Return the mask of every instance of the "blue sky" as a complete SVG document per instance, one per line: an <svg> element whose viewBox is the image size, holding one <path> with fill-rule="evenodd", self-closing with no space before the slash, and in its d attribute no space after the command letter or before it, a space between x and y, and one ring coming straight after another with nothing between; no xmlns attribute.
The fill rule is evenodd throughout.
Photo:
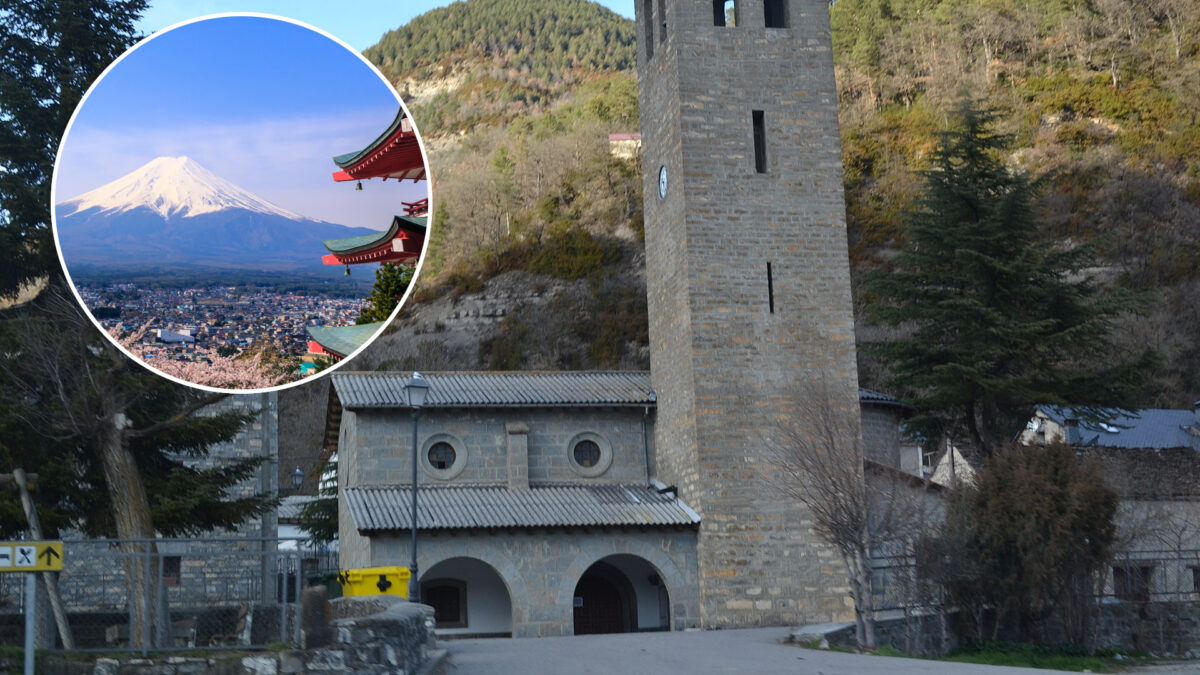
<svg viewBox="0 0 1200 675"><path fill-rule="evenodd" d="M218 18L184 25L146 40L113 66L89 93L63 143L54 195L56 202L66 200L131 172L156 157L187 155L219 175L261 197L306 216L353 226L383 228L400 209L400 202L424 197L426 184L366 181L363 191L355 191L353 183L334 183L332 155L358 150L370 142L392 121L399 105L390 87L355 53L318 32L281 20L245 16Z"/></svg>
<svg viewBox="0 0 1200 675"><path fill-rule="evenodd" d="M413 18L432 9L450 4L449 0L355 0L351 2L330 2L326 0L294 0L290 2L275 0L202 0L185 2L177 0L152 1L138 26L144 33L149 34L178 22L206 14L243 11L277 14L304 22L333 34L358 51L362 51L376 43L385 32L405 24ZM601 4L632 20L634 13L634 0L601 0Z"/></svg>
<svg viewBox="0 0 1200 675"><path fill-rule="evenodd" d="M287 23L241 18L188 24L145 42L111 69L90 94L64 142L53 200L64 201L120 177L159 156L188 155L220 176L268 200L307 216L354 226L384 228L401 202L424 197L425 184L366 181L363 191L354 191L352 183L333 184L331 156L360 149L388 125L396 111L390 92L370 67L329 39ZM213 13L254 12L285 16L326 31L359 52L374 44L383 34L436 7L451 4L446 0L357 0L351 3L322 0L164 0L152 3L137 25L142 34L151 35L175 24ZM604 0L600 3L632 19L634 0Z"/></svg>

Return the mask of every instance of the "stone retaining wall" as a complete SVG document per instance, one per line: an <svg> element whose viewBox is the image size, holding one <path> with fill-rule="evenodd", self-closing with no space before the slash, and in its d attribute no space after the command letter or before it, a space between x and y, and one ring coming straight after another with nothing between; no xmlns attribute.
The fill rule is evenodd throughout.
<svg viewBox="0 0 1200 675"><path fill-rule="evenodd" d="M426 620L433 612L428 606L382 596L378 598L343 598L331 602L328 616L342 616L314 633L320 633L323 646L312 646L314 641L309 639L309 649L248 654L223 652L204 657L190 657L160 655L148 658L132 655L120 659L100 658L94 664L74 662L59 658L45 659L38 671L47 675L288 675L306 673L338 673L411 675L420 671L430 657L432 634Z"/></svg>
<svg viewBox="0 0 1200 675"><path fill-rule="evenodd" d="M1101 605L1101 616L1097 628L1097 646L1102 649L1139 651L1161 656L1200 658L1200 601L1163 602L1141 603L1111 602Z"/></svg>

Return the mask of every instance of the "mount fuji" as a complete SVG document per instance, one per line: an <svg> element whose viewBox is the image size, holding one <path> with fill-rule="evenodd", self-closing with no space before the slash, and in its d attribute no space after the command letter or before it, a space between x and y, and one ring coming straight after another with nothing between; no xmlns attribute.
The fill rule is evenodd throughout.
<svg viewBox="0 0 1200 675"><path fill-rule="evenodd" d="M56 228L63 257L69 267L98 271L143 270L157 265L177 268L285 272L326 277L343 273L341 268L322 265L323 240L371 234L377 230L350 227L308 218L264 200L218 176L188 157L161 157L116 180L56 205Z"/></svg>

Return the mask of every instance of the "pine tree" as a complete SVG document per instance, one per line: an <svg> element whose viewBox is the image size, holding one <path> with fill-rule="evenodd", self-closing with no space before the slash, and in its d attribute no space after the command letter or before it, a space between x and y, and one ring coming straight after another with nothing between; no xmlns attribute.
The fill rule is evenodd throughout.
<svg viewBox="0 0 1200 675"><path fill-rule="evenodd" d="M376 271L376 280L371 293L356 320L356 324L374 323L388 320L411 282L414 271L413 266L390 263L383 263Z"/></svg>
<svg viewBox="0 0 1200 675"><path fill-rule="evenodd" d="M82 94L103 69L134 42L134 22L147 3L143 0L106 1L92 0L0 0L0 120L0 221L0 249L4 257L0 269L0 298L13 298L21 288L47 276L58 265L50 229L50 182L59 140Z"/></svg>
<svg viewBox="0 0 1200 675"><path fill-rule="evenodd" d="M955 128L943 132L929 169L924 174L924 193L917 210L909 216L906 248L895 258L893 271L872 276L866 286L871 320L901 328L899 337L867 346L890 366L892 384L920 411L910 426L932 441L945 435L971 443L986 454L1016 432L1033 404L1044 403L1084 406L1129 406L1155 359L1151 352L1131 360L1116 354L1107 338L1115 317L1135 306L1135 297L1116 289L1101 293L1082 273L1091 258L1086 246L1063 251L1042 237L1032 204L1033 186L1027 177L1004 163L1002 155L1010 139L991 130L995 114L964 107Z"/></svg>

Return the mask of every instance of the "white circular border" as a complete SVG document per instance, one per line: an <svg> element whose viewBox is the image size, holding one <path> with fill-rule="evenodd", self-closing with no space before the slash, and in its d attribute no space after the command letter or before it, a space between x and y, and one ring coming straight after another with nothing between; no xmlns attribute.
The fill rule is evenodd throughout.
<svg viewBox="0 0 1200 675"><path fill-rule="evenodd" d="M602 435L592 431L582 431L571 437L566 446L567 462L571 469L580 476L592 478L600 476L607 472L613 462L613 452L610 442ZM574 457L574 448L578 443L589 440L595 442L600 450L600 456L595 466L589 467L584 467L577 463Z"/></svg>
<svg viewBox="0 0 1200 675"><path fill-rule="evenodd" d="M361 54L339 38L324 30L301 21L278 15L255 12L226 12L200 16L173 24L146 37L128 49L104 69L81 98L72 114L60 139L51 180L50 207L52 231L60 266L78 304L100 333L129 358L152 373L181 385L214 393L229 394L259 394L279 391L312 382L331 373L354 358L380 337L402 309L412 293L425 261L434 224L432 209L426 222L426 233L421 253L408 287L384 325L357 349L329 367L313 375L273 387L249 389L224 389L191 382L160 371L144 360L131 353L103 328L82 299L66 265L59 240L54 201L56 195L59 161L77 117L93 91L98 87L108 73L128 56L151 41L173 30L190 24L213 19L244 17L277 20L307 29L336 43L355 56L374 73L393 95L412 125L426 170L426 188L429 204L435 204L432 183L429 179L429 161L422 135L408 108L396 90L382 73Z"/></svg>
<svg viewBox="0 0 1200 675"><path fill-rule="evenodd" d="M419 462L425 474L434 479L448 481L460 475L467 465L470 453L466 444L457 437L448 433L437 433L425 439L421 446ZM455 462L447 469L439 469L433 466L429 460L428 453L432 446L440 442L445 442L452 446L455 452Z"/></svg>

